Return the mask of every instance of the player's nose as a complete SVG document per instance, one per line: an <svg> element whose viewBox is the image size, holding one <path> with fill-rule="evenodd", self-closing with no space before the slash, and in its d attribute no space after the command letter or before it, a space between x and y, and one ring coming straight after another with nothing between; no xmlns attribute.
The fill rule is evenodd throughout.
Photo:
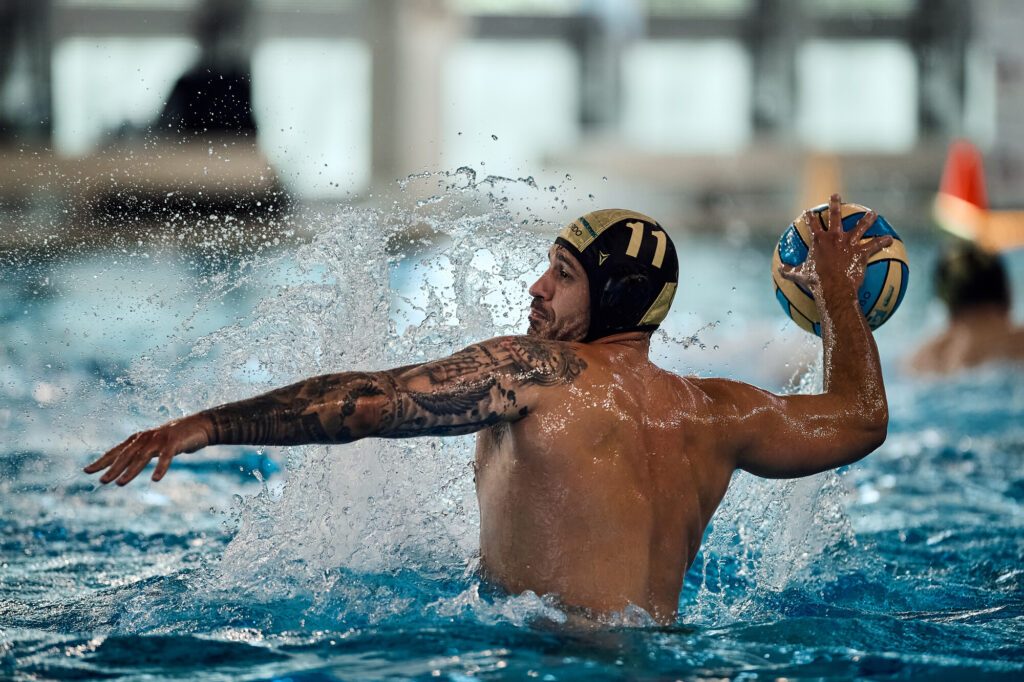
<svg viewBox="0 0 1024 682"><path fill-rule="evenodd" d="M528 291L531 297L547 300L550 298L550 294L552 290L550 278L548 272L547 272L532 284Z"/></svg>

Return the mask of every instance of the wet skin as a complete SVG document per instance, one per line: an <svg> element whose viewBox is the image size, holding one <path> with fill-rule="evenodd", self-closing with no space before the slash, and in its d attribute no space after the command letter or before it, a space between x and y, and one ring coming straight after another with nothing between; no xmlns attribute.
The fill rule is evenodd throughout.
<svg viewBox="0 0 1024 682"><path fill-rule="evenodd" d="M131 437L85 468L90 473L104 471L100 481L127 484L157 457L153 480L163 478L174 456L213 444L345 443L364 437L477 434L476 479L481 515L481 561L486 577L511 591L556 595L563 603L601 617L634 603L665 624L674 621L684 572L696 554L704 530L737 467L770 478L812 474L856 461L876 448L885 438L888 414L877 349L855 297L869 256L891 243L891 238L862 239L875 216L868 213L854 230L823 229L805 213L813 238L806 264L781 273L811 290L822 309L825 392L815 396L778 396L749 385L726 380L679 377L656 367L648 359L650 335L633 331L582 344L590 318L586 275L569 252L556 245L549 253L549 268L529 290L533 298L528 336L496 338L476 344L442 360L383 372L334 374L313 378L251 399L214 408ZM840 226L838 195L830 200L830 226Z"/></svg>
<svg viewBox="0 0 1024 682"><path fill-rule="evenodd" d="M952 373L991 362L1024 363L1024 328L1014 326L1008 306L992 305L980 305L959 313L950 319L948 327L938 335L924 344L909 361L909 368L912 372L938 374Z"/></svg>

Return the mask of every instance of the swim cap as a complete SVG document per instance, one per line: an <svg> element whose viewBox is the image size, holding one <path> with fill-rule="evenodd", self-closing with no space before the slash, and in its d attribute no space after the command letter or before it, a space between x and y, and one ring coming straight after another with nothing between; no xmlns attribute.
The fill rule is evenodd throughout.
<svg viewBox="0 0 1024 682"><path fill-rule="evenodd" d="M585 342L624 331L654 331L668 314L678 283L678 259L671 239L656 221L640 213L621 209L608 209L588 213L563 228L555 242L568 250L580 262L589 279L590 303L590 324Z"/></svg>
<svg viewBox="0 0 1024 682"><path fill-rule="evenodd" d="M1009 283L1005 267L999 255L990 253L969 242L959 242L947 248L940 257L934 273L936 294L946 305L952 315L956 315L975 307L993 305L1006 309L1011 307Z"/></svg>

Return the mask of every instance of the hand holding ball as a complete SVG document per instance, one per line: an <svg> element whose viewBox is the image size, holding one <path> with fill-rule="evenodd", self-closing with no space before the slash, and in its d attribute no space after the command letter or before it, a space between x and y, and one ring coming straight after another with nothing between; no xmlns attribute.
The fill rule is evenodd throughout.
<svg viewBox="0 0 1024 682"><path fill-rule="evenodd" d="M880 215L863 236L862 241L887 235L893 237L893 242L869 258L858 294L859 305L873 331L889 319L901 303L907 288L909 272L907 256L903 242L884 218ZM811 242L810 229L801 215L785 230L774 253L772 271L776 297L786 314L803 329L820 336L821 332L821 317L812 293L805 287L780 275L779 270L781 265L800 266L807 258ZM850 232L869 209L858 204L844 203L840 206L843 232ZM821 228L828 229L828 205L821 205L810 210L811 220L819 220Z"/></svg>

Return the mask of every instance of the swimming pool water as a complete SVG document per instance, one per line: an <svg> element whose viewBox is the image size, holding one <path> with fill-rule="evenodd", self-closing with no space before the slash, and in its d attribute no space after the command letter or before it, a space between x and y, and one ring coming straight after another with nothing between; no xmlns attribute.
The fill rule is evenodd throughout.
<svg viewBox="0 0 1024 682"><path fill-rule="evenodd" d="M201 253L152 248L8 262L0 281L0 430L0 679L249 679L254 680L871 678L1022 679L1024 662L1024 373L1009 367L988 367L944 381L911 379L900 372L900 360L939 320L929 301L925 274L935 243L911 243L911 288L900 312L878 333L892 410L889 438L878 452L839 473L784 483L738 475L686 580L677 624L658 628L641 612L623 614L618 625L595 631L565 629L551 600L535 595L502 596L475 578L476 515L468 438L281 449L225 448L178 458L164 482L101 490L79 467L135 429L313 373L402 363L441 354L477 338L522 328L526 281L543 258L544 240L525 233L493 239L500 212L442 225L450 235L397 256L359 224L381 229L381 215L351 211L331 221L312 244L238 261L210 261ZM722 374L781 389L809 362L808 386L814 384L814 342L780 316L771 294L767 271L772 240L729 246L707 238L676 236L684 272L680 297L654 352L661 362L680 371Z"/></svg>

